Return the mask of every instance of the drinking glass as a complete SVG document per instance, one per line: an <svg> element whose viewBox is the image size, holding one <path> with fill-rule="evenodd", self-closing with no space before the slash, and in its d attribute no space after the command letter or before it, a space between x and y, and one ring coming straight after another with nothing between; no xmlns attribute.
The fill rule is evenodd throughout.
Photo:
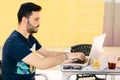
<svg viewBox="0 0 120 80"><path fill-rule="evenodd" d="M116 57L114 56L108 56L108 69L114 70L115 68L116 70Z"/></svg>

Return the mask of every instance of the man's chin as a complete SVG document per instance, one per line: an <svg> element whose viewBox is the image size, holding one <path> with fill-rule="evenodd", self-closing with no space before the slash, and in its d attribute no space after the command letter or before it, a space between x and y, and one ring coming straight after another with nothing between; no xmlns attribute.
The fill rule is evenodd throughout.
<svg viewBox="0 0 120 80"><path fill-rule="evenodd" d="M31 34L39 32L37 31L39 30L35 31L29 32Z"/></svg>
<svg viewBox="0 0 120 80"><path fill-rule="evenodd" d="M33 33L37 33L39 31L33 31L35 32L31 32Z"/></svg>

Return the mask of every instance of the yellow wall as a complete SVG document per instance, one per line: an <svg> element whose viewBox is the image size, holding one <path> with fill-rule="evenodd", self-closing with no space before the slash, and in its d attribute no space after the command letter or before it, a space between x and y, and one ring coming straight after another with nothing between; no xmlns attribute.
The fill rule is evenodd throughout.
<svg viewBox="0 0 120 80"><path fill-rule="evenodd" d="M19 5L24 2L31 1L41 5L43 9L42 8L41 17L41 25L39 28L39 32L36 34L35 35L38 39L38 40L43 46L48 47L66 47L70 46L74 44L83 43L92 43L93 37L97 35L102 33L103 27L104 8L104 0L16 0L8 1L10 0L5 0L0 3L0 11L1 9L0 18L0 28L1 26L0 33L0 46L2 46L3 45L5 40L10 34L17 26L17 19L16 15L19 8Z"/></svg>

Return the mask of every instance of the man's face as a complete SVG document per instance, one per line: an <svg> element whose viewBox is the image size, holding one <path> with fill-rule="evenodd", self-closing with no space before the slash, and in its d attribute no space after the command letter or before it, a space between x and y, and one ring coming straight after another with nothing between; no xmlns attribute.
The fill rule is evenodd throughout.
<svg viewBox="0 0 120 80"><path fill-rule="evenodd" d="M40 22L39 18L40 20L39 16L39 12L32 12L32 15L28 18L27 25L27 32L31 34L33 33L37 33L38 32L38 28L40 24Z"/></svg>

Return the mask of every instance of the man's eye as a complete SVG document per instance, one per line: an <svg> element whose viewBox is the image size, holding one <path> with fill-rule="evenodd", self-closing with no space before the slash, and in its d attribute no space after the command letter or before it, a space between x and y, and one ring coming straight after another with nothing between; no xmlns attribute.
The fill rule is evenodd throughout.
<svg viewBox="0 0 120 80"><path fill-rule="evenodd" d="M35 19L35 21L39 21L39 19Z"/></svg>

